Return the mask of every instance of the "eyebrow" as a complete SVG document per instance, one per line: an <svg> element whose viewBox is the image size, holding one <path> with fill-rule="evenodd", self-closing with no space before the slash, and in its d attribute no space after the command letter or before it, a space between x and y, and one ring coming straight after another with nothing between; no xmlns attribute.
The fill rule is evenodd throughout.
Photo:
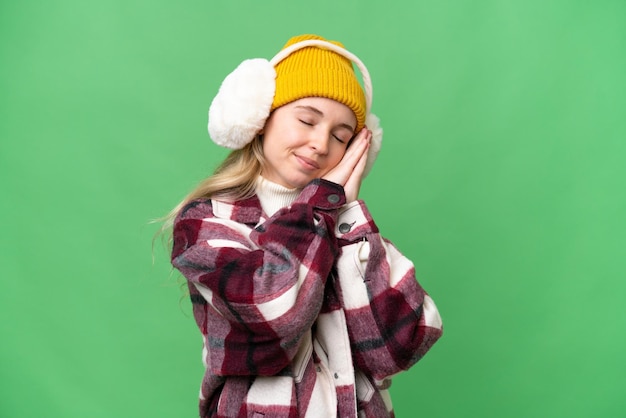
<svg viewBox="0 0 626 418"><path fill-rule="evenodd" d="M299 108L301 109L308 110L318 115L323 117L325 115L322 111L315 107L307 105L297 105L299 106L295 106L295 108ZM339 127L343 127L353 132L355 131L355 128L350 125L346 123L341 123L337 126Z"/></svg>

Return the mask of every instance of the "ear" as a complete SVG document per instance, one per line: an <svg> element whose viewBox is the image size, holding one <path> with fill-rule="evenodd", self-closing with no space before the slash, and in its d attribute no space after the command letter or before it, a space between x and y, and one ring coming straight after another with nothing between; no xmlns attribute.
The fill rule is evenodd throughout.
<svg viewBox="0 0 626 418"><path fill-rule="evenodd" d="M208 114L208 128L209 134L213 141L219 145L231 149L240 149L253 140L256 134L262 130L269 115L275 92L275 81L276 73L269 61L260 58L244 60L236 69L225 78L216 96L211 103Z"/></svg>
<svg viewBox="0 0 626 418"><path fill-rule="evenodd" d="M363 177L368 175L374 163L381 148L382 143L383 131L378 117L371 113L369 113L366 118L366 125L368 129L372 131L372 137L368 153L366 164L364 171Z"/></svg>

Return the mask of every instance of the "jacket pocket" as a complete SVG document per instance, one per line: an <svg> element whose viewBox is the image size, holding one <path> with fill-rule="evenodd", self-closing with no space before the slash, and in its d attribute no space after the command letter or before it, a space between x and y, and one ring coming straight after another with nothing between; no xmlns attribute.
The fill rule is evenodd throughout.
<svg viewBox="0 0 626 418"><path fill-rule="evenodd" d="M274 376L270 377L257 377L252 384L248 392L245 400L246 408L250 417L262 417L266 418L275 417L286 417L297 416L296 406L291 402L295 399L295 384L294 379L290 376Z"/></svg>
<svg viewBox="0 0 626 418"><path fill-rule="evenodd" d="M370 381L365 375L364 373L359 370L355 370L355 382L357 399L366 403L370 401L376 391L373 384Z"/></svg>
<svg viewBox="0 0 626 418"><path fill-rule="evenodd" d="M308 364L311 358L313 350L312 338L311 331L309 331L303 336L300 347L297 353L292 362L293 366L293 373L294 379L296 384L301 382L303 378Z"/></svg>

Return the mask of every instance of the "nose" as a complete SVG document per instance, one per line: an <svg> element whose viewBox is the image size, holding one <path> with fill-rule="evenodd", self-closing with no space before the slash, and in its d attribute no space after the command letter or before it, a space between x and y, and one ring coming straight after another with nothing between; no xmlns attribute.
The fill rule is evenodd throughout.
<svg viewBox="0 0 626 418"><path fill-rule="evenodd" d="M317 153L323 155L327 155L329 147L329 142L330 134L321 129L312 132L309 140L309 144L311 148Z"/></svg>

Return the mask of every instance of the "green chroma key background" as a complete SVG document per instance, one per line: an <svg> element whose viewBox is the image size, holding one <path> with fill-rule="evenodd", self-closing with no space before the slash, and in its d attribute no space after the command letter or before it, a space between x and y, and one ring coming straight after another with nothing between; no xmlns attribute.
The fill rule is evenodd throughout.
<svg viewBox="0 0 626 418"><path fill-rule="evenodd" d="M366 63L374 80L374 109L385 130L383 151L361 191L384 234L415 262L418 277L438 305L445 323L444 337L416 367L396 378L391 391L398 417L619 417L626 416L626 308L626 3L622 1L330 1L125 1L29 0L0 5L0 145L1 227L0 417L193 417L202 373L201 341L177 275L171 272L164 244L150 248L157 225L148 222L166 213L192 187L211 172L227 152L209 141L205 113L223 78L245 58L271 58L292 34L313 33L340 40Z"/></svg>

